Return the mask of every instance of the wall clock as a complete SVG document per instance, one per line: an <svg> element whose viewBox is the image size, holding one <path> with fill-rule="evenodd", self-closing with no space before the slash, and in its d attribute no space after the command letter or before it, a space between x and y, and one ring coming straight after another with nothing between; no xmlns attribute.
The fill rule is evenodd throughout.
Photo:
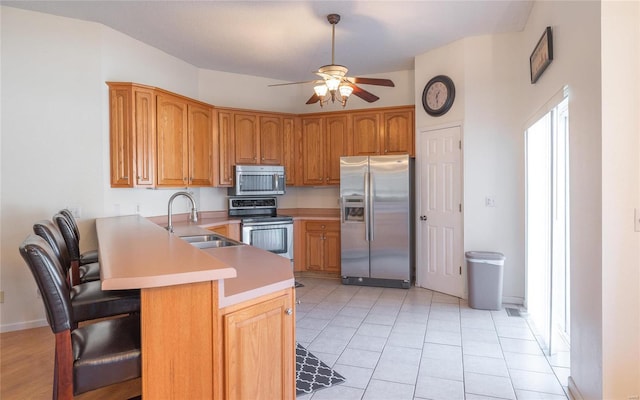
<svg viewBox="0 0 640 400"><path fill-rule="evenodd" d="M443 75L439 75L432 78L426 85L423 91L422 98L423 109L431 116L440 116L446 113L452 107L455 97L455 87L453 81L447 76Z"/></svg>

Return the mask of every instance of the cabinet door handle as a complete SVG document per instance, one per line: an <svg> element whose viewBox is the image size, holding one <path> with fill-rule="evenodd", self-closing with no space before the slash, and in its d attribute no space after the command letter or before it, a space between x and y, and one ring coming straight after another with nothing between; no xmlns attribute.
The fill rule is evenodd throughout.
<svg viewBox="0 0 640 400"><path fill-rule="evenodd" d="M293 311L292 308L286 308L284 312L285 312L286 315L292 315Z"/></svg>

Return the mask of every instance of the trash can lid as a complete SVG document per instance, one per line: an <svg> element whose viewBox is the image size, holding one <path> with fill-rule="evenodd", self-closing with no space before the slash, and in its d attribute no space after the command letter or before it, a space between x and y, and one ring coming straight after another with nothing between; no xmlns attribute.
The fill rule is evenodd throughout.
<svg viewBox="0 0 640 400"><path fill-rule="evenodd" d="M505 260L505 256L501 253L497 252L479 251L469 251L465 253L466 259L489 260Z"/></svg>

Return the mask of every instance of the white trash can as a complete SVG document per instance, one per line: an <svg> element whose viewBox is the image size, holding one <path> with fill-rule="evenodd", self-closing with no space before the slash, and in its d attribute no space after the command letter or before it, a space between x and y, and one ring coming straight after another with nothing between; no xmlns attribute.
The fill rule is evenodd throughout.
<svg viewBox="0 0 640 400"><path fill-rule="evenodd" d="M503 273L505 256L501 253L496 252L476 251L470 251L465 253L467 265L468 287L468 302L470 307L475 309L492 310L500 310L502 305Z"/></svg>

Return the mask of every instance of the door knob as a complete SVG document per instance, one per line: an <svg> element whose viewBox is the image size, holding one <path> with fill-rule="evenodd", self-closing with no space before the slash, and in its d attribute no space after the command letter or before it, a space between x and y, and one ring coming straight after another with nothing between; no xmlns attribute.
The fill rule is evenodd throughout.
<svg viewBox="0 0 640 400"><path fill-rule="evenodd" d="M286 315L292 315L293 311L292 308L286 308L288 309L284 309L286 310L284 311Z"/></svg>

